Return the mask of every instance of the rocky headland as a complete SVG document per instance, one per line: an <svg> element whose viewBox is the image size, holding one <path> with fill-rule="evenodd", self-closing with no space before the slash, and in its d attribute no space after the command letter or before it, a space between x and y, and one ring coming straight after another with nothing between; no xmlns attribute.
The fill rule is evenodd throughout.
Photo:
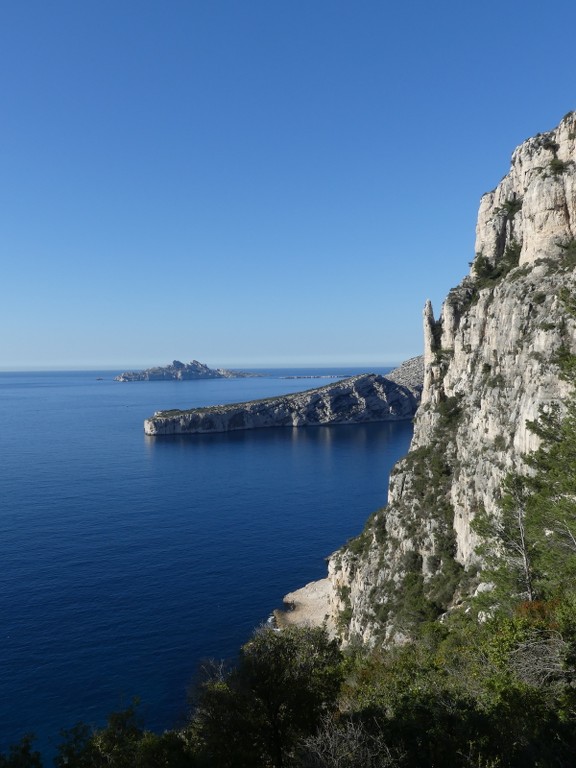
<svg viewBox="0 0 576 768"><path fill-rule="evenodd" d="M213 369L204 364L194 360L187 364L175 359L170 365L154 367L140 371L126 371L115 377L116 381L124 382L145 381L180 380L212 379L221 378L248 378L260 376L259 374L247 372L222 369Z"/></svg>
<svg viewBox="0 0 576 768"><path fill-rule="evenodd" d="M413 418L419 403L423 379L423 358L412 358L386 376L374 374L362 374L304 392L246 402L185 410L158 411L143 424L147 435L173 435L218 432L269 427L290 427L403 420Z"/></svg>

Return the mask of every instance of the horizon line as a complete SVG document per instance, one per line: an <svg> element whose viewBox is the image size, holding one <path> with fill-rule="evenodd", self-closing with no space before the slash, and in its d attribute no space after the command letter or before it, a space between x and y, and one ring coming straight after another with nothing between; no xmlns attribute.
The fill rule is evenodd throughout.
<svg viewBox="0 0 576 768"><path fill-rule="evenodd" d="M293 368L299 369L351 368L399 366L402 362L418 355L413 355L405 357L379 361L371 361L319 362L315 364L310 362L273 363L267 364L261 362L252 364L248 363L240 364L217 365L213 368L232 370L264 370L287 369ZM166 367L172 363L158 364L149 364L122 366L109 363L100 365L95 364L77 365L66 365L50 364L44 365L4 366L0 365L0 372L5 373L64 372L84 371L121 372L147 370L151 368Z"/></svg>

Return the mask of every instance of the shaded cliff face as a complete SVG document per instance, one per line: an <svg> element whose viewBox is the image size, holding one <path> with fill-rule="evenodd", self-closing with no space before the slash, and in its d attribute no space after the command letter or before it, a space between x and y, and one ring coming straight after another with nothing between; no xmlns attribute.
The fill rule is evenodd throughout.
<svg viewBox="0 0 576 768"><path fill-rule="evenodd" d="M477 539L471 524L479 509L497 515L501 483L507 472L523 467L523 454L537 448L537 437L525 425L553 402L562 402L568 391L558 363L564 351L576 352L576 331L573 318L566 310L567 296L576 291L576 114L569 114L554 131L531 138L515 150L510 171L494 191L483 196L478 217L475 258L468 276L447 297L437 320L428 302L424 312L425 358L425 383L410 453L392 472L388 507L376 513L361 536L333 555L329 565L331 613L344 638L360 637L367 642L403 639L419 619L433 618L455 604L475 586L474 573L478 566Z"/></svg>

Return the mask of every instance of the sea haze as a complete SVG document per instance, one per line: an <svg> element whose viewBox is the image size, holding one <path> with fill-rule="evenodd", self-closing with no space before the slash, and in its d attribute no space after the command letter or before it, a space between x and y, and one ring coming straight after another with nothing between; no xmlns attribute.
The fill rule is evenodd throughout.
<svg viewBox="0 0 576 768"><path fill-rule="evenodd" d="M407 451L412 432L411 422L293 429L282 428L176 438L146 438L142 421L156 410L235 402L308 389L327 382L282 376L361 372L332 369L328 371L276 371L255 379L117 383L112 372L0 373L0 395L2 459L0 525L2 568L0 575L0 751L27 731L36 733L38 747L48 756L58 742L59 731L81 721L100 726L108 712L127 706L136 695L146 727L158 729L176 725L186 716L186 690L203 657L232 658L251 631L265 620L287 592L325 575L325 557L362 529L366 516L386 502L388 475L393 463Z"/></svg>

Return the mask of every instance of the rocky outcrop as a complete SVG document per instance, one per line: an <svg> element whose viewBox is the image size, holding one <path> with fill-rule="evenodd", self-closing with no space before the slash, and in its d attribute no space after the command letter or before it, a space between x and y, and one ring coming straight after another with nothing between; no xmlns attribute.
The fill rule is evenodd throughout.
<svg viewBox="0 0 576 768"><path fill-rule="evenodd" d="M336 627L330 623L330 617L327 609L329 596L331 587L329 579L325 579L312 582L297 590L286 595L283 599L285 610L275 610L273 614L276 626L280 628L292 625L303 627L316 627L325 626L331 638L336 637Z"/></svg>
<svg viewBox="0 0 576 768"><path fill-rule="evenodd" d="M213 369L195 360L185 364L175 359L171 364L161 367L155 367L140 371L131 371L125 372L115 377L116 381L124 382L143 381L180 380L210 379L219 378L238 378L255 377L260 374L222 369Z"/></svg>
<svg viewBox="0 0 576 768"><path fill-rule="evenodd" d="M394 421L412 418L419 403L423 374L422 359L414 358L387 376L364 374L355 376L308 391L254 401L186 410L160 411L145 421L144 428L147 435L166 435L220 432L268 427L292 427L349 423L361 423L390 420Z"/></svg>
<svg viewBox="0 0 576 768"><path fill-rule="evenodd" d="M576 283L576 114L571 113L552 131L527 140L513 153L510 173L481 201L476 234L476 255L469 274L447 297L437 320L429 302L424 311L425 381L410 452L392 471L388 506L374 514L362 534L329 558L329 615L345 641L355 637L371 644L402 641L420 618L432 618L457 605L477 585L478 537L472 524L479 510L498 516L501 481L510 470L523 470L523 455L537 448L538 438L526 424L567 396L569 386L562 375L562 358L576 351L576 326L574 318Z"/></svg>

